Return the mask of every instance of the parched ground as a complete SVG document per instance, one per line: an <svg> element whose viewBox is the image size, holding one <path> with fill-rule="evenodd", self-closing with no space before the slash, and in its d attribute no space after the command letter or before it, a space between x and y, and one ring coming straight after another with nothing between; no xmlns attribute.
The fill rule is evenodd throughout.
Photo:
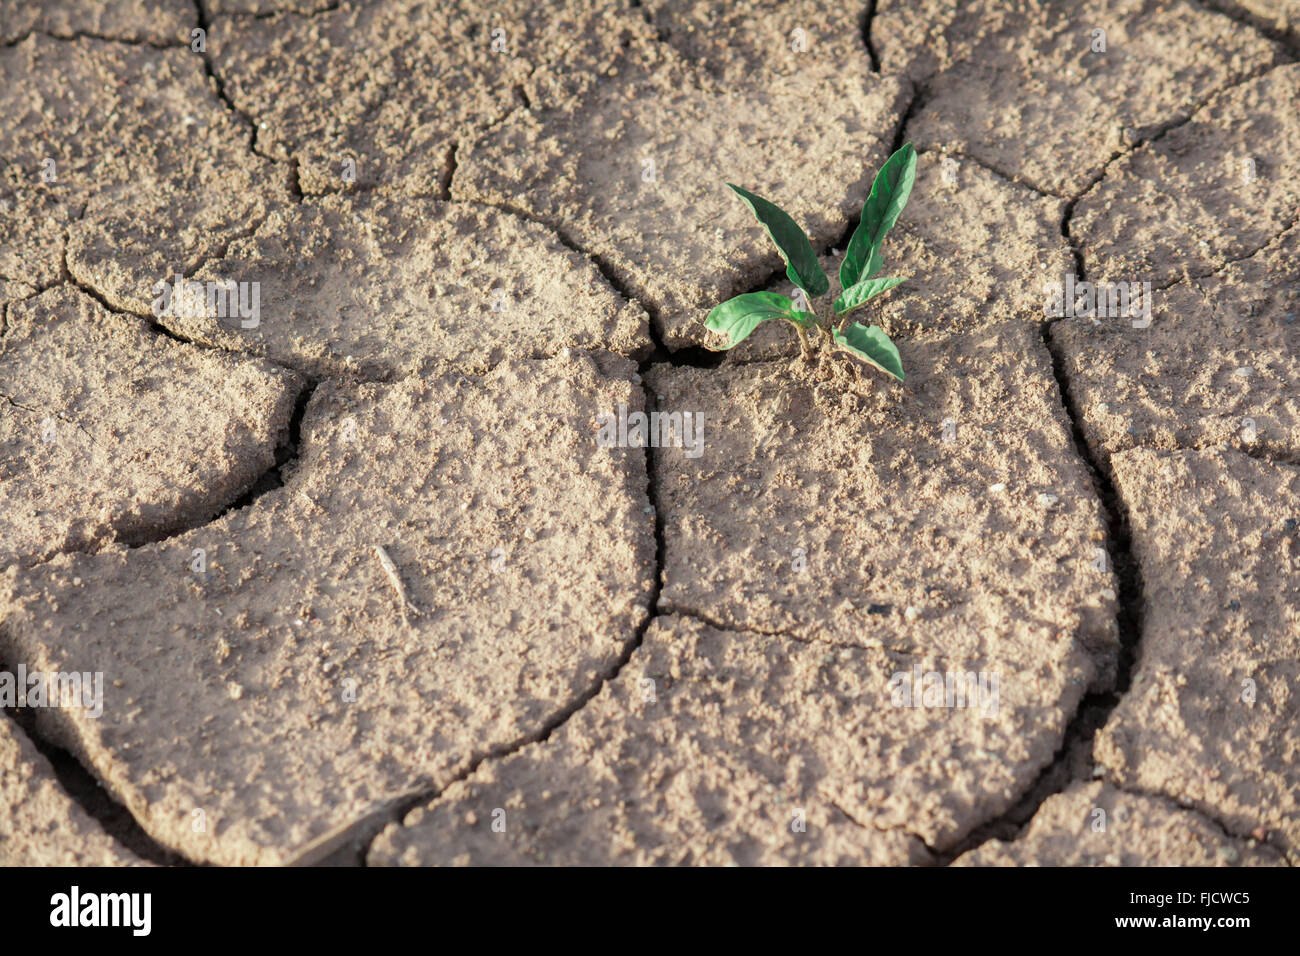
<svg viewBox="0 0 1300 956"><path fill-rule="evenodd" d="M13 699L0 719L0 864L534 864L1292 865L1300 860L1300 8L1298 0L881 0L829 7L811 0L446 0L0 0L0 681L19 670L102 674L102 708ZM712 305L743 291L791 291L778 256L724 181L770 196L802 223L832 273L882 161L909 140L919 151L916 191L883 251L904 284L867 310L900 347L905 384L857 367L808 364L775 322L724 356L702 322ZM1052 283L1150 283L1149 317L1049 315ZM659 411L696 427L678 447L603 442L604 416ZM258 289L255 312L221 311L187 293L160 311L160 289L178 279Z"/></svg>

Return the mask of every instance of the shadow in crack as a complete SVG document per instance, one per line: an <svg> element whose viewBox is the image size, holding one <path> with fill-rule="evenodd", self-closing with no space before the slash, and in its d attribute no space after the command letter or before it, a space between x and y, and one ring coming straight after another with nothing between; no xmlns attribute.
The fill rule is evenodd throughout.
<svg viewBox="0 0 1300 956"><path fill-rule="evenodd" d="M114 799L86 769L66 750L42 736L35 727L31 712L24 710L4 710L1 719L10 719L49 763L56 778L70 799L99 824L108 835L140 858L154 864L167 866L194 865L191 861L161 845L145 832L129 811Z"/></svg>

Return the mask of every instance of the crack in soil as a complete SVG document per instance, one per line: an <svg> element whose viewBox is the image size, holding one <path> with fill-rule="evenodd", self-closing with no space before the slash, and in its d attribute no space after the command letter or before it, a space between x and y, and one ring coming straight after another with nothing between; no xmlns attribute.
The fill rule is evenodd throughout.
<svg viewBox="0 0 1300 956"><path fill-rule="evenodd" d="M1289 867L1295 866L1285 849L1273 841L1271 831L1261 840L1248 833L1240 833L1232 829L1222 820L1203 808L1179 800L1167 793L1146 790L1132 785L1123 785L1112 779L1106 778L1107 782L1117 790L1129 795L1162 801L1181 810L1195 815L1219 831L1220 835L1231 842L1238 843L1244 842L1267 846L1278 854L1284 864Z"/></svg>
<svg viewBox="0 0 1300 956"><path fill-rule="evenodd" d="M727 624L703 611L670 602L662 602L661 614L692 618L716 630L725 632L753 634L757 636L783 638L805 644L825 643L829 646L836 646L797 635L784 630L765 630L756 627L737 624Z"/></svg>
<svg viewBox="0 0 1300 956"><path fill-rule="evenodd" d="M275 449L273 463L253 480L244 492L209 517L190 516L182 518L160 530L146 531L137 534L121 533L104 544L120 544L130 550L165 541L211 524L227 514L249 505L263 495L284 485L284 472L299 459L301 423L306 406L319 383L308 379L297 396L287 438ZM70 554L95 555L102 548L86 546L65 546L41 560L25 566L32 568L40 567L61 555ZM98 439L79 422L69 418L62 412L49 412L81 431L92 444L100 445ZM49 410L22 405L7 394L0 393L0 399L14 407L33 415Z"/></svg>
<svg viewBox="0 0 1300 956"><path fill-rule="evenodd" d="M878 11L878 0L869 0L862 16L860 31L864 46L868 55L870 72L874 74L881 74L881 63L874 44L872 33L875 17Z"/></svg>
<svg viewBox="0 0 1300 956"><path fill-rule="evenodd" d="M661 319L658 310L645 301L617 276L614 266L602 255L589 251L560 228L511 203L494 203L476 200L454 200L462 203L497 209L542 227L552 233L560 244L594 265L604 281L623 299L641 307L648 315L648 331L653 347L652 354L640 363L640 371L645 372L651 363L664 362L679 366L683 365L706 368L716 368L722 361L722 353L715 353L705 348L692 346L671 350L664 343L660 326Z"/></svg>
<svg viewBox="0 0 1300 956"><path fill-rule="evenodd" d="M982 824L941 857L945 866L962 854L992 839L1013 839L1020 835L1046 799L1065 790L1072 782L1090 779L1092 741L1132 684L1141 639L1145 601L1140 565L1133 552L1131 530L1127 507L1110 476L1094 454L1083 433L1079 409L1072 394L1063 354L1051 336L1052 321L1042 324L1043 343L1052 358L1052 370L1071 429L1076 454L1087 466L1107 527L1105 544L1118 592L1117 621L1120 645L1113 689L1085 694L1067 726L1056 754L1025 793L1007 811Z"/></svg>
<svg viewBox="0 0 1300 956"><path fill-rule="evenodd" d="M93 434L78 421L69 417L64 411L55 409L34 407L25 405L17 401L10 395L6 393L0 393L0 397L12 407L33 415L37 415L44 411L48 416L53 417L64 423L72 426L83 433L89 441L97 446L102 447ZM72 552L77 552L81 550L77 548L66 549Z"/></svg>
<svg viewBox="0 0 1300 956"><path fill-rule="evenodd" d="M1213 0L1195 0L1197 5L1208 12L1220 14L1276 43L1293 59L1300 59L1300 44L1286 33L1264 19L1240 7L1233 8L1221 6Z"/></svg>
<svg viewBox="0 0 1300 956"><path fill-rule="evenodd" d="M320 383L315 380L309 380L297 396L285 441L275 449L273 463L253 481L248 490L209 519L185 526L164 536L152 539L149 543L166 539L210 524L230 513L252 505L259 498L269 492L284 486L286 474L299 460L301 452L301 428L306 409ZM131 548L140 546L127 543Z"/></svg>
<svg viewBox="0 0 1300 956"><path fill-rule="evenodd" d="M0 49L15 47L33 36L42 36L55 41L68 42L85 39L128 46L147 47L158 50L185 49L189 47L188 40L171 43L160 43L150 40L121 38L85 31L75 31L65 34L61 34L39 29L33 29L19 37L0 45Z"/></svg>
<svg viewBox="0 0 1300 956"><path fill-rule="evenodd" d="M139 312L113 305L100 290L72 273L69 260L69 250L71 243L71 230L87 216L90 204L88 200L64 230L63 235L61 269L61 279L33 294L38 295L63 284L69 285L96 301L111 314L122 316L132 316L147 319L152 331L176 342L205 350L220 351L242 356L248 353L210 345L182 336L160 322L152 312ZM182 278L191 279L209 263L222 261L228 254L230 247L237 241L254 236L263 224L264 220L231 235L217 252L203 258L192 269L182 273ZM270 362L281 367L286 367L282 363Z"/></svg>
<svg viewBox="0 0 1300 956"><path fill-rule="evenodd" d="M446 163L446 174L440 185L442 194L439 198L449 203L452 199L451 190L454 177L458 169L457 154L460 142L453 141L449 148Z"/></svg>
<svg viewBox="0 0 1300 956"><path fill-rule="evenodd" d="M945 655L935 655L932 650L890 646L880 642L874 644L838 643L805 636L785 630L764 630L756 627L732 623L726 623L698 609L661 601L659 615L672 615L694 619L716 630L724 632L786 639L804 645L836 650L877 650L905 657L934 657L938 660L947 660Z"/></svg>
<svg viewBox="0 0 1300 956"><path fill-rule="evenodd" d="M1080 774L1061 772L1091 753L1092 739L1130 685L1140 639L1143 598L1140 571L1132 552L1127 512L1114 485L1098 463L1084 438L1061 355L1053 342L1050 322L1041 329L1079 456L1088 466L1108 525L1107 547L1119 586L1120 659L1114 692L1085 694L1066 729L1059 751L1022 798L1007 812L980 825L951 850L941 854L914 835L938 862L949 863L959 854L990 839L1019 834L1046 798L1067 788ZM450 786L471 777L485 761L507 757L531 744L542 744L616 678L640 646L650 625L664 614L682 614L723 630L744 631L805 641L793 634L725 626L692 609L659 606L665 566L666 541L657 485L654 449L646 447L647 497L654 509L655 575L647 617L614 663L588 689L558 711L535 732L479 755L443 786L405 796L327 835L329 845L301 852L298 862L364 865L370 847L385 827L404 818L412 809L438 799ZM138 855L158 863L191 863L150 839L127 809L111 799L78 761L48 740L29 734L34 743L48 758L73 799ZM608 260L576 243L564 230L507 203L489 204L547 228L562 245L593 263L611 289L647 311L654 353L639 364L643 375L653 363L715 369L725 354L694 346L670 350L663 341L660 315L618 278ZM1067 200L1060 227L1072 251L1080 280L1085 278L1083 257L1069 227L1078 201L1098 185L1116 161L1186 123L1220 95L1269 71L1264 69L1217 92L1187 116L1162 125L1155 133L1115 153L1075 198ZM242 497L220 514L251 504L260 495L283 484L284 470L297 460L303 412L318 383L310 379L298 397L287 443L277 450L276 461ZM280 163L257 149L258 126L251 117L235 107L207 52L203 54L205 74L211 78L218 99L251 128L249 149L255 156ZM930 98L926 86L914 83L913 94L896 131L891 152L902 146L909 123ZM862 36L873 74L881 70L871 33L878 2L870 0L862 18ZM111 306L97 290L76 280L67 269L66 247L63 266L68 281L115 314L130 314ZM958 153L998 176L1048 197L1064 198L1002 172L973 157ZM459 142L453 142L448 152L448 171L443 190L449 201ZM188 345L207 348L155 323L156 332ZM199 26L207 30L211 22L202 0L195 0ZM290 160L297 200L303 201L297 158ZM855 217L833 248L842 248L859 223ZM654 394L643 378L647 409L654 408ZM765 288L784 273L778 268L756 288ZM299 16L312 16L338 9L338 3L323 9ZM509 110L483 131L487 132L515 112ZM849 821L865 826L842 808L835 805ZM279 12L247 15L260 20ZM532 109L525 93L520 106ZM904 655L905 649L883 648Z"/></svg>
<svg viewBox="0 0 1300 956"><path fill-rule="evenodd" d="M144 318L148 323L151 331L180 344L207 351L224 353L245 360L256 360L296 374L309 382L316 382L313 375L286 362L237 348L207 343L183 336L163 323L152 313L114 306L99 289L74 275L71 270L68 257L71 227L85 217L90 204L86 203L77 219L64 231L62 277L48 286L20 299L11 300L12 304L31 298L64 284L70 285L94 300L110 313L118 316ZM264 219L230 236L218 251L201 259L192 269L182 272L182 279L191 279L210 264L223 261L229 253L230 248L235 242L255 236L265 223Z"/></svg>
<svg viewBox="0 0 1300 956"><path fill-rule="evenodd" d="M118 308L112 305L99 290L85 283L68 273L63 281L95 301L111 314L131 318L146 318L150 323L149 328L154 333L178 343L197 348L224 351L183 337L158 321L156 317ZM67 269L65 258L65 270Z"/></svg>
<svg viewBox="0 0 1300 956"><path fill-rule="evenodd" d="M1215 93L1200 106L1192 110L1187 116L1162 124L1150 136L1137 138L1134 143L1124 148L1114 151L1101 167L1073 197L1066 199L1059 230L1068 243L1075 262L1076 276L1081 281L1088 281L1080 241L1073 236L1071 227L1077 204L1100 184L1116 162L1161 139L1170 132L1190 122L1200 110L1211 103L1219 94ZM1234 84L1218 92L1225 92L1239 84ZM1248 79L1258 78L1253 76Z"/></svg>
<svg viewBox="0 0 1300 956"><path fill-rule="evenodd" d="M261 12L237 11L230 11L222 14L224 16L244 18L252 20L267 20L282 16L294 16L304 19L311 19L326 13L334 12L340 9L342 5L341 0L333 0L330 4L317 10L305 11L295 9L283 10L273 10Z"/></svg>
<svg viewBox="0 0 1300 956"><path fill-rule="evenodd" d="M1160 285L1153 286L1153 291L1165 291L1183 282L1193 282L1216 276L1235 264L1253 258L1300 223L1300 211L1276 232L1248 251L1239 255L1227 258L1207 272L1194 274L1185 268L1182 276ZM1206 293L1198 287L1204 297Z"/></svg>
<svg viewBox="0 0 1300 956"><path fill-rule="evenodd" d="M253 155L266 160L274 165L288 165L291 173L290 196L301 202L303 197L300 182L297 158L292 157L287 160L279 160L261 151L258 146L259 126L252 116L237 107L227 91L224 81L215 70L209 45L212 20L202 0L194 0L198 27L204 31L205 47L201 55L204 73L209 79L215 95L232 115L249 126L250 130L248 149Z"/></svg>
<svg viewBox="0 0 1300 956"><path fill-rule="evenodd" d="M1255 81L1288 64L1281 63L1254 71L1237 81L1210 93L1204 101L1190 110L1187 115L1155 125L1154 131L1144 136L1138 136L1133 143L1114 152L1076 195L1067 200L1060 227L1062 236L1067 240L1075 260L1077 277L1081 281L1088 281L1082 251L1078 240L1072 235L1071 226L1077 204L1097 187L1107 175L1115 163L1162 139L1171 132L1189 123L1218 100L1239 87ZM1164 289L1182 280L1175 280L1167 285L1153 288ZM1269 242L1278 237L1273 235ZM1256 249L1251 256L1260 250Z"/></svg>
<svg viewBox="0 0 1300 956"><path fill-rule="evenodd" d="M914 839L924 848L931 861L935 860L939 855L935 849L921 837L904 826L892 827L882 827L872 823L864 823L849 812L836 800L831 799L826 802L836 810L851 823L862 829L882 833L901 832ZM933 865L932 861L931 863L914 864L920 866Z"/></svg>
<svg viewBox="0 0 1300 956"><path fill-rule="evenodd" d="M297 460L299 454L301 421L307 404L319 383L311 375L270 359L248 355L244 352L209 346L181 336L160 323L155 317L116 308L96 289L73 276L68 263L68 235L65 230L62 266L63 277L48 288L67 284L91 298L111 314L124 317L145 318L150 322L150 330L183 346L233 355L246 360L259 360L271 366L298 375L305 383L296 397L287 440L275 449L273 463L252 481L248 488L229 504L210 517L181 519L160 532L118 536L114 541L132 549L166 540L207 525L228 513L250 504L266 492L283 486L285 469ZM41 410L22 405L6 394L0 394L8 404L33 414L39 414ZM84 548L72 547L55 552L49 559L65 553L95 553ZM95 436L79 422L71 421L93 443L99 444ZM208 262L224 258L230 243L220 254L204 260L194 272ZM8 303L0 315L4 319L3 332L8 331ZM54 412L62 421L70 421L62 412ZM83 207L77 221L84 217L87 207ZM249 234L255 233L257 226Z"/></svg>
<svg viewBox="0 0 1300 956"><path fill-rule="evenodd" d="M465 768L443 786L401 799L394 805L371 814L331 835L332 851L312 861L313 850L309 848L299 858L299 862L318 862L324 865L346 865L365 866L370 847L389 823L398 823L415 808L437 800L449 787L470 778L485 761L506 758L530 745L543 744L602 691L607 684L615 680L643 643L645 634L654 621L664 615L659 607L665 558L666 541L654 467L655 448L644 448L646 459L646 496L654 510L655 565L652 589L647 607L647 616L612 666L600 675L593 685L547 720L540 729L511 743L488 751L470 761ZM655 409L655 396L642 374L641 383L645 393L647 412ZM648 361L640 365L643 373L648 367Z"/></svg>
<svg viewBox="0 0 1300 956"><path fill-rule="evenodd" d="M1062 742L1052 759L1016 801L1003 813L978 825L963 838L937 857L937 865L947 866L960 856L990 841L1012 842L1021 836L1044 802L1050 797L1065 791L1072 783L1092 779L1092 747L1095 735L1119 700L1117 694L1099 693L1084 696L1062 737Z"/></svg>
<svg viewBox="0 0 1300 956"><path fill-rule="evenodd" d="M300 159L295 156L289 158L288 163L290 175L289 191L295 202L300 204L304 201L305 197L302 185Z"/></svg>
<svg viewBox="0 0 1300 956"><path fill-rule="evenodd" d="M1012 185L1026 189L1044 198L1060 201L1069 200L1067 196L1048 190L1022 177L1016 173L1009 173L965 151L947 146L931 147L917 152L931 153L943 156L956 156L979 167Z"/></svg>
<svg viewBox="0 0 1300 956"><path fill-rule="evenodd" d="M1289 449L1279 449L1273 452L1268 449L1251 446L1244 447L1234 447L1230 449L1272 466L1300 467L1300 451ZM1224 446L1207 444L1202 446L1189 446L1188 450L1220 450Z"/></svg>
<svg viewBox="0 0 1300 956"><path fill-rule="evenodd" d="M910 123L928 103L931 97L931 91L927 83L908 81L911 86L911 95L895 132L889 151L890 156L903 146L906 141L906 132ZM844 234L844 243L852 234L852 228ZM855 229L860 216L852 223Z"/></svg>
<svg viewBox="0 0 1300 956"><path fill-rule="evenodd" d="M132 813L109 792L71 753L39 732L29 712L4 709L0 720L7 718L13 722L16 732L26 737L50 765L58 782L68 799L79 807L102 828L108 836L143 860L161 866L193 866L198 865L177 852L158 843L140 825Z"/></svg>

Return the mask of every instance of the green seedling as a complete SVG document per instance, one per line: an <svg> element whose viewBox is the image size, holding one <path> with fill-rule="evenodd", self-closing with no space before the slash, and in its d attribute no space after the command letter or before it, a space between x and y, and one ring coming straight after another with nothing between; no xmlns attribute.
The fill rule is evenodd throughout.
<svg viewBox="0 0 1300 956"><path fill-rule="evenodd" d="M805 358L812 358L818 347L845 351L901 381L905 378L898 350L881 328L849 320L850 313L905 280L898 277L875 277L883 264L880 248L887 233L897 220L910 195L915 176L916 152L909 142L896 151L879 170L862 211L861 220L850 240L838 273L842 291L827 308L824 298L830 292L830 283L806 234L789 215L772 203L738 186L727 184L753 212L783 256L789 280L804 293L812 311L801 310L790 298L768 291L742 294L714 308L705 321L707 329L727 336L726 350L737 346L762 322L777 318L791 323L799 334ZM815 334L817 347L810 340L810 332Z"/></svg>

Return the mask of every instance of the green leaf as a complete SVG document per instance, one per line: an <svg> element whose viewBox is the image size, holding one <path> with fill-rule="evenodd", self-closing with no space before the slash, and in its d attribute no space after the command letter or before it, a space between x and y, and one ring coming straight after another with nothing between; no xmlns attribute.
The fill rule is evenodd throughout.
<svg viewBox="0 0 1300 956"><path fill-rule="evenodd" d="M749 336L757 325L770 319L779 318L803 324L799 317L808 313L795 313L791 300L778 294L769 292L754 292L737 296L715 307L709 314L705 323L707 329L727 335L729 340L724 349L731 349Z"/></svg>
<svg viewBox="0 0 1300 956"><path fill-rule="evenodd" d="M840 347L856 355L900 381L905 379L898 350L884 332L878 327L868 327L855 322L849 325L845 334L841 334L838 329L833 330L834 339Z"/></svg>
<svg viewBox="0 0 1300 956"><path fill-rule="evenodd" d="M810 241L805 233L791 217L774 204L740 187L727 183L729 187L743 200L766 230L787 264L786 274L792 282L811 297L825 295L829 289L829 281L821 268Z"/></svg>
<svg viewBox="0 0 1300 956"><path fill-rule="evenodd" d="M791 319L795 324L808 328L812 328L817 326L817 316L811 313L802 311L794 311Z"/></svg>
<svg viewBox="0 0 1300 956"><path fill-rule="evenodd" d="M848 289L844 290L834 303L835 314L843 314L863 305L872 298L881 293L890 289L904 281L905 277L880 277L882 278L864 279Z"/></svg>
<svg viewBox="0 0 1300 956"><path fill-rule="evenodd" d="M850 240L840 271L841 286L849 290L862 279L874 276L881 266L880 247L888 231L896 222L910 195L915 177L916 159L915 149L909 142L895 152L886 162L876 176L869 196L863 207L861 220Z"/></svg>

